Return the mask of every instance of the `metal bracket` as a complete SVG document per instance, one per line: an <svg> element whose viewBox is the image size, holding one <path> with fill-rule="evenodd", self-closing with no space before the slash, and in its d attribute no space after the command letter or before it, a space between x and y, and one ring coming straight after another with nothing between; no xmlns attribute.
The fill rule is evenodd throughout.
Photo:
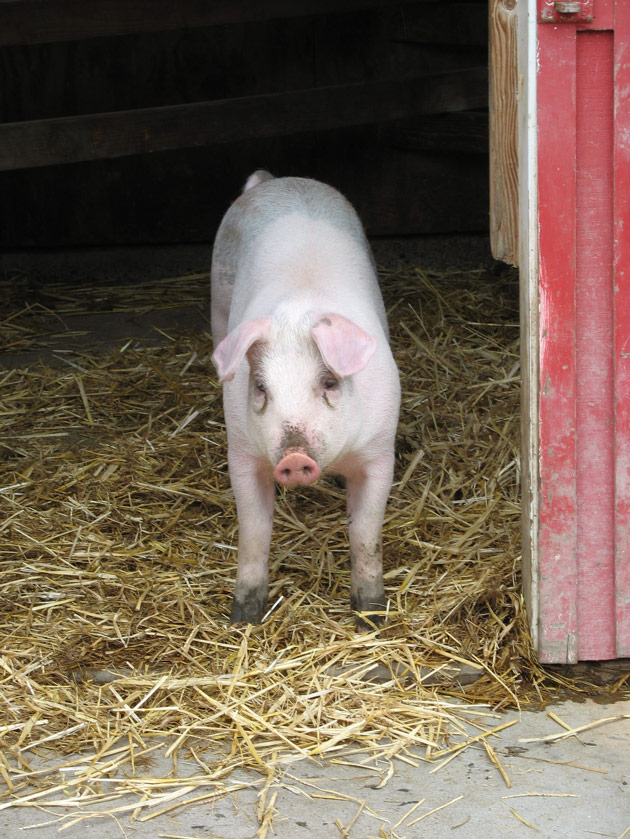
<svg viewBox="0 0 630 839"><path fill-rule="evenodd" d="M594 0L543 0L542 7L540 11L539 20L542 23L591 23L594 17L593 8L593 4Z"/></svg>

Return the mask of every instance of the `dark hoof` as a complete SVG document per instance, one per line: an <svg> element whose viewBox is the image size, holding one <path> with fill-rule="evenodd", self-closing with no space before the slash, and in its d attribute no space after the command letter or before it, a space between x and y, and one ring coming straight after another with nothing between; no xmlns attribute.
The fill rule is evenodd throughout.
<svg viewBox="0 0 630 839"><path fill-rule="evenodd" d="M357 631L371 631L381 626L384 620L385 616L387 602L384 594L368 596L360 591L359 594L351 596L351 606L352 610L358 613L356 623L356 627Z"/></svg>
<svg viewBox="0 0 630 839"><path fill-rule="evenodd" d="M380 628L384 621L384 614L365 612L363 612L357 616L355 627L357 632L367 632L376 630Z"/></svg>
<svg viewBox="0 0 630 839"><path fill-rule="evenodd" d="M241 598L235 595L232 603L231 614L231 623L242 623L257 624L261 623L263 617L267 606L267 598L266 593L262 593L255 589L252 589Z"/></svg>

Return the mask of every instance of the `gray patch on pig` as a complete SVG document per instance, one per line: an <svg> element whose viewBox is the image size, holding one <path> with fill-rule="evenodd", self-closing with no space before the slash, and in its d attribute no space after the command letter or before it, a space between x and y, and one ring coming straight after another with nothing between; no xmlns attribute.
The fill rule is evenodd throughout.
<svg viewBox="0 0 630 839"><path fill-rule="evenodd" d="M241 245L242 235L240 225L232 223L228 220L222 224L221 237L217 236L213 249L212 260L212 269L213 280L223 284L233 285L236 273L238 255Z"/></svg>
<svg viewBox="0 0 630 839"><path fill-rule="evenodd" d="M246 221L250 237L255 238L269 225L291 214L298 213L312 219L327 221L338 229L347 231L353 238L361 243L374 266L374 261L361 223L352 205L337 190L323 183L304 178L282 177L268 179L241 194L232 205L225 217L222 225L241 227ZM382 301L375 300L380 310L383 306ZM223 235L227 231L219 229L219 233ZM218 233L217 242L221 239Z"/></svg>
<svg viewBox="0 0 630 839"><path fill-rule="evenodd" d="M242 623L259 624L262 620L267 604L267 592L258 588L251 588L245 592L244 596L234 596L231 611L231 623Z"/></svg>
<svg viewBox="0 0 630 839"><path fill-rule="evenodd" d="M259 170L268 176L241 194L233 203L224 217L215 239L212 261L212 294L218 302L212 304L212 328L215 347L226 335L233 288L243 245L243 234L250 245L268 226L289 215L296 214L315 220L325 221L339 230L344 231L359 243L376 274L376 265L362 225L352 205L335 189L320 182L302 178L286 177L276 178ZM389 332L385 310L379 290L376 286L371 292L371 306L377 313L387 339Z"/></svg>
<svg viewBox="0 0 630 839"><path fill-rule="evenodd" d="M322 317L314 326L313 328L315 328L320 325L324 324L328 326L332 326L332 323L330 319L326 317Z"/></svg>
<svg viewBox="0 0 630 839"><path fill-rule="evenodd" d="M286 426L280 445L276 462L279 462L285 454L292 450L297 449L303 450L308 456L317 463L318 459L312 445L299 427L293 426Z"/></svg>
<svg viewBox="0 0 630 839"><path fill-rule="evenodd" d="M287 426L286 428L280 444L280 448L283 452L289 449L296 449L298 448L306 450L308 454L309 443L306 437L299 427L293 426Z"/></svg>
<svg viewBox="0 0 630 839"><path fill-rule="evenodd" d="M228 220L221 225L221 235L217 235L213 249L211 273L211 323L212 335L215 348L227 336L228 321L237 267L237 255L241 246L241 228Z"/></svg>

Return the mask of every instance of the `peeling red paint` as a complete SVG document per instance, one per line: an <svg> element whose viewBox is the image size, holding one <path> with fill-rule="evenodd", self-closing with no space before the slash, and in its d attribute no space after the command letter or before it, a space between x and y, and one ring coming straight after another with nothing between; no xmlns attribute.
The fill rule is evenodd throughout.
<svg viewBox="0 0 630 839"><path fill-rule="evenodd" d="M630 346L630 3L617 1L615 12L615 46L614 61L615 83L615 278L614 310L615 314L615 580L616 649L619 657L630 657L630 358L627 351Z"/></svg>
<svg viewBox="0 0 630 839"><path fill-rule="evenodd" d="M578 31L576 39L576 371L576 414L578 621L578 656L580 660L607 659L616 657L614 609L614 477L615 472L613 356L614 352L613 273L614 238L613 225L614 190L613 119L613 31Z"/></svg>
<svg viewBox="0 0 630 839"><path fill-rule="evenodd" d="M625 0L597 0L593 23L538 24L539 344L539 503L538 554L539 654L542 661L566 662L630 655L630 356L630 166L630 3ZM539 11L548 4L539 0Z"/></svg>
<svg viewBox="0 0 630 839"><path fill-rule="evenodd" d="M539 258L540 387L539 396L539 473L540 477L539 564L539 654L542 661L577 661L575 638L577 632L575 434L575 194L574 185L575 131L575 79L570 73L574 39L573 28L540 25L538 29L539 49L538 106Z"/></svg>

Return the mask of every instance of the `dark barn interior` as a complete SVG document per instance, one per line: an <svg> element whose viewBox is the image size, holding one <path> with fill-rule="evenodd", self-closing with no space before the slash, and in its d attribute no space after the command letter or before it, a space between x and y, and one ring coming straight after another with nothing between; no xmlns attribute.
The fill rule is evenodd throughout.
<svg viewBox="0 0 630 839"><path fill-rule="evenodd" d="M387 3L374 0L269 0L265 3L135 0L14 0L0 4L0 138L0 246L3 250L210 242L223 212L253 169L264 166L274 173L310 176L332 183L351 198L372 237L488 232L488 82L487 77L488 7L484 1Z"/></svg>

